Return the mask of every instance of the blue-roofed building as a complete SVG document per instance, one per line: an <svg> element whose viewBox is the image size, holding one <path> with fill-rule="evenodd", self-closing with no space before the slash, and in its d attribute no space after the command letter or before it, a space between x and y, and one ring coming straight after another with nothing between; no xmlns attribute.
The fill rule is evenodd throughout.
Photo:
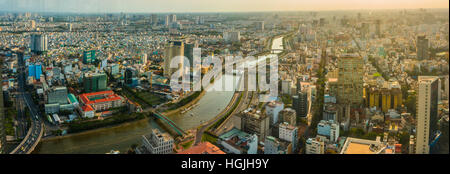
<svg viewBox="0 0 450 174"><path fill-rule="evenodd" d="M36 78L35 79L39 80L42 73L42 65L38 64L40 65L29 65L28 68L28 76L32 76Z"/></svg>

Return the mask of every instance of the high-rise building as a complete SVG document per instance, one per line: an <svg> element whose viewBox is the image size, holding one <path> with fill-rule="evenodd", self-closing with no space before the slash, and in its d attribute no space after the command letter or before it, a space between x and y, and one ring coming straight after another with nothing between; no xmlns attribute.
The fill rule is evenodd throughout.
<svg viewBox="0 0 450 174"><path fill-rule="evenodd" d="M388 112L389 109L397 109L397 108L402 106L402 96L401 85L397 82L384 82L383 85L378 86L374 86L370 85L365 88L365 97L366 105L369 107L375 107L382 110L384 112Z"/></svg>
<svg viewBox="0 0 450 174"><path fill-rule="evenodd" d="M170 13L169 18L170 23L177 22L177 18L175 14L171 14Z"/></svg>
<svg viewBox="0 0 450 174"><path fill-rule="evenodd" d="M422 35L423 36L417 36L416 43L416 47L417 59L420 60L428 59L429 54L428 53L428 38L427 40L426 36Z"/></svg>
<svg viewBox="0 0 450 174"><path fill-rule="evenodd" d="M252 134L256 134L257 135L259 140L264 141L265 137L269 135L269 127L270 121L269 117L265 114L264 114L259 111L253 110L250 108L240 113L242 114L237 114L236 117L241 120L240 121L241 125L240 126L242 131Z"/></svg>
<svg viewBox="0 0 450 174"><path fill-rule="evenodd" d="M28 68L28 76L31 76L38 80L39 80L42 74L42 65L40 64L36 64L38 65L29 65Z"/></svg>
<svg viewBox="0 0 450 174"><path fill-rule="evenodd" d="M177 57L178 56L184 56L184 43L181 41L169 41L168 45L167 45L165 50L164 69L164 76L168 78L170 78L174 72L183 67L183 60L181 60L181 64L179 64L178 68L170 68L170 64L173 58Z"/></svg>
<svg viewBox="0 0 450 174"><path fill-rule="evenodd" d="M30 27L32 30L36 29L36 21L32 20L30 22Z"/></svg>
<svg viewBox="0 0 450 174"><path fill-rule="evenodd" d="M375 24L376 26L375 25L376 29L375 27L376 32L375 30L377 36L380 37L381 37L381 20L376 20Z"/></svg>
<svg viewBox="0 0 450 174"><path fill-rule="evenodd" d="M4 108L3 93L3 88L0 88L0 154L3 154L7 152L5 152L6 140L6 134L4 126L5 116ZM0 76L2 76L2 69L0 69Z"/></svg>
<svg viewBox="0 0 450 174"><path fill-rule="evenodd" d="M164 22L165 26L169 26L170 22L170 19L168 14L165 18L165 24Z"/></svg>
<svg viewBox="0 0 450 174"><path fill-rule="evenodd" d="M134 78L137 74L136 73L137 71L133 68L127 68L125 72L124 79L125 84L127 85L131 85L132 83L132 82L133 76Z"/></svg>
<svg viewBox="0 0 450 174"><path fill-rule="evenodd" d="M256 30L260 31L264 31L264 24L265 26L264 21L259 21L257 22L256 23Z"/></svg>
<svg viewBox="0 0 450 174"><path fill-rule="evenodd" d="M31 34L30 41L30 47L31 51L39 54L40 53L44 52L48 50L48 40L47 35L43 34Z"/></svg>
<svg viewBox="0 0 450 174"><path fill-rule="evenodd" d="M102 91L106 90L107 86L107 78L106 74L102 73L98 74L85 74L83 81L84 91L87 92L93 92Z"/></svg>
<svg viewBox="0 0 450 174"><path fill-rule="evenodd" d="M152 25L157 25L158 23L158 16L155 14L153 14L152 13L151 18Z"/></svg>
<svg viewBox="0 0 450 174"><path fill-rule="evenodd" d="M296 111L291 108L287 108L283 109L280 113L281 119L279 122L286 122L290 124L291 125L296 126L297 120L297 116Z"/></svg>
<svg viewBox="0 0 450 174"><path fill-rule="evenodd" d="M297 94L299 95L295 95L292 97L293 101L293 105L292 103L293 108L296 112L297 113L297 117L302 118L306 117L308 113L308 97L306 92L301 92Z"/></svg>
<svg viewBox="0 0 450 174"><path fill-rule="evenodd" d="M184 56L186 56L189 60L189 64L192 68L193 64L193 49L197 47L198 47L196 43L194 42L185 41L187 42L184 45L185 49L184 47Z"/></svg>
<svg viewBox="0 0 450 174"><path fill-rule="evenodd" d="M297 147L298 132L298 128L294 126L289 124L286 122L279 124L279 138L282 140L288 141L288 142L292 143L292 148L295 150Z"/></svg>
<svg viewBox="0 0 450 174"><path fill-rule="evenodd" d="M445 90L443 91L445 91L445 95L447 98L446 97L447 100L450 99L449 92L449 76L447 76L449 75L445 76L445 82L444 80L445 87L444 85Z"/></svg>
<svg viewBox="0 0 450 174"><path fill-rule="evenodd" d="M338 77L336 81L329 82L330 88L330 93L332 96L336 96L337 102L339 104L352 104L357 107L363 103L363 85L364 67L364 63L362 58L356 55L345 55L342 57L338 58L338 65L337 69L338 73Z"/></svg>
<svg viewBox="0 0 450 174"><path fill-rule="evenodd" d="M266 114L267 115L270 117L270 125L273 125L277 123L279 118L279 114L284 108L284 104L281 102L274 101L269 103L268 103L265 108Z"/></svg>
<svg viewBox="0 0 450 174"><path fill-rule="evenodd" d="M433 140L436 137L434 136L438 128L437 122L438 118L438 100L440 85L440 79L435 76L419 76L418 81L417 105L416 107L417 111L416 140L416 146L415 150L417 154L430 154L430 144Z"/></svg>
<svg viewBox="0 0 450 174"><path fill-rule="evenodd" d="M145 53L143 53L140 58L140 63L144 65L146 65L148 60L147 54Z"/></svg>
<svg viewBox="0 0 450 174"><path fill-rule="evenodd" d="M94 50L90 50L88 51L84 51L83 54L83 63L86 64L92 63L96 61L96 51Z"/></svg>

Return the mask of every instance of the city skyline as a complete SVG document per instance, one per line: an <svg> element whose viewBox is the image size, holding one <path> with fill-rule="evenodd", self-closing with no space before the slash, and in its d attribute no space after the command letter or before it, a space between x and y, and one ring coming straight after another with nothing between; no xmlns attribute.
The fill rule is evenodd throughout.
<svg viewBox="0 0 450 174"><path fill-rule="evenodd" d="M31 0L0 0L0 11L15 12L60 12L83 13L116 13L120 12L131 13L171 13L194 12L229 12L284 11L324 11L347 10L371 10L394 9L417 9L421 8L432 9L448 9L449 1L443 0L399 0L395 1L381 0L376 1L350 0L337 1L327 0L308 1L286 0L275 1L263 0L247 0L243 2L238 0L230 0L226 1L220 0L211 3L205 0L192 0L188 3L183 0L154 0L150 2L142 0L130 0L128 1L120 0Z"/></svg>

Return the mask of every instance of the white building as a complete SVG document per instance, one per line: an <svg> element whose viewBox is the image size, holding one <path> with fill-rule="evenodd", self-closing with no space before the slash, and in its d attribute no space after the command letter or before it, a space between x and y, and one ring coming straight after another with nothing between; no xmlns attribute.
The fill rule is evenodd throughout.
<svg viewBox="0 0 450 174"><path fill-rule="evenodd" d="M437 129L437 113L438 109L437 107L439 98L438 100L440 85L440 81L438 77L434 76L419 76L418 81L417 105L416 107L417 111L416 140L416 154L430 154L430 149L429 145L434 138L434 134Z"/></svg>
<svg viewBox="0 0 450 174"><path fill-rule="evenodd" d="M162 133L157 129L153 129L151 134L146 136L147 135L143 135L143 144L146 149L146 150L152 154L169 154L173 153L173 145L174 141L172 137L167 133Z"/></svg>
<svg viewBox="0 0 450 174"><path fill-rule="evenodd" d="M323 141L321 141L318 139L309 138L306 142L306 154L324 154L325 152L325 145Z"/></svg>
<svg viewBox="0 0 450 174"><path fill-rule="evenodd" d="M266 115L267 115L271 118L270 121L270 125L276 124L278 121L280 110L281 112L284 108L284 103L276 101L275 101L268 103L265 108L266 110Z"/></svg>
<svg viewBox="0 0 450 174"><path fill-rule="evenodd" d="M279 138L286 141L291 142L294 150L297 148L297 142L298 132L298 128L294 126L287 124L289 123L283 122L285 123L280 123L279 128Z"/></svg>

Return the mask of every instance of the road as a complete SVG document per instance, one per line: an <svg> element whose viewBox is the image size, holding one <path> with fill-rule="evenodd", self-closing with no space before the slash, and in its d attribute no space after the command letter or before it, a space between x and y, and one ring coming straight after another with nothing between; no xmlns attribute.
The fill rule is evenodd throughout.
<svg viewBox="0 0 450 174"><path fill-rule="evenodd" d="M22 99L30 112L31 120L31 126L29 129L27 134L20 144L10 153L13 154L28 154L32 152L39 142L43 134L43 130L44 130L42 121L39 116L39 109L33 101L31 96L25 89L25 69L24 62L23 58L24 56L22 52L17 52L18 56L19 72L18 78L19 88L19 93L18 97L22 98Z"/></svg>

